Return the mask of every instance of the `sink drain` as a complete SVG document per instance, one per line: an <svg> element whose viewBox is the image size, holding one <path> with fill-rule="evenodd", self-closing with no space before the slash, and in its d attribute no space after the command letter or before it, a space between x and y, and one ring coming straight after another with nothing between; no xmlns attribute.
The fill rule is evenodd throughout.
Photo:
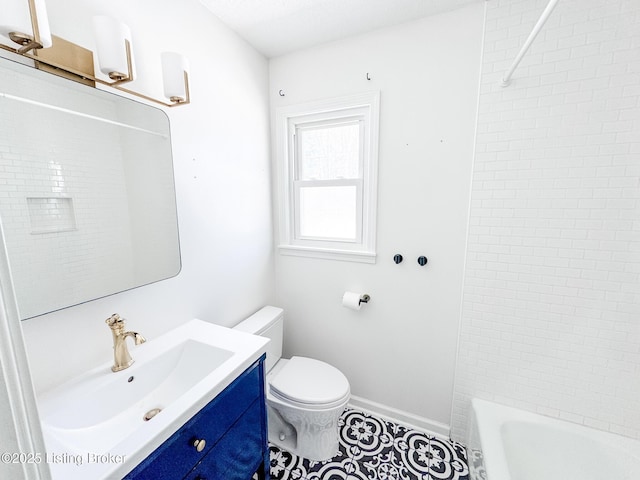
<svg viewBox="0 0 640 480"><path fill-rule="evenodd" d="M151 410L150 410L143 416L143 420L146 421L148 421L155 417L161 410L161 408L155 408Z"/></svg>

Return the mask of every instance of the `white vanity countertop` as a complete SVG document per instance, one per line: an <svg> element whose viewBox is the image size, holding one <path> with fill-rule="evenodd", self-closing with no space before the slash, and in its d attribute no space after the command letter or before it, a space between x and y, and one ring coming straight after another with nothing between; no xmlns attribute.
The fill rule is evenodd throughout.
<svg viewBox="0 0 640 480"><path fill-rule="evenodd" d="M131 367L116 373L111 372L111 362L89 372L43 395L38 402L39 410L47 452L41 459L49 465L53 480L95 480L121 478L142 461L231 383L266 351L268 339L194 319L175 329L130 350L135 362ZM120 437L120 431L110 431L112 420L103 421L98 425L74 425L61 428L55 425L63 418L69 418L69 405L79 404L78 410L88 412L88 416L101 416L91 412L93 401L82 404L82 397L91 398L90 391L99 391L119 376L124 381L140 372L140 376L147 374L143 368L151 362L156 362L165 353L185 343L193 341L225 350L228 356L220 365L178 395L157 415L146 423L136 415L135 425ZM92 435L102 437L116 434L113 446L106 451L78 447L78 445L92 445ZM136 408L135 401L126 400L121 407L124 411Z"/></svg>

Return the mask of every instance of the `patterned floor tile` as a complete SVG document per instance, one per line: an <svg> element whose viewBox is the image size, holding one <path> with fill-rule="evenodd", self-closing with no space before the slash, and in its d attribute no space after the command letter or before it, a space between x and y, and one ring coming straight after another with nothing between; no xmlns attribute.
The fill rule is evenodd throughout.
<svg viewBox="0 0 640 480"><path fill-rule="evenodd" d="M453 442L443 440L433 437L430 441L428 455L429 459L429 474L435 480L460 480L468 478L468 470L465 460L460 458L459 454L456 450Z"/></svg>
<svg viewBox="0 0 640 480"><path fill-rule="evenodd" d="M475 478L486 480L486 473L484 465L484 461L482 451L478 450L471 450L467 452L467 463L469 470L469 476Z"/></svg>
<svg viewBox="0 0 640 480"><path fill-rule="evenodd" d="M466 452L464 446L458 443L428 435L422 432L410 429L387 421L387 431L394 434L394 447L397 451L410 472L421 479L436 480L468 480L468 470L466 460Z"/></svg>
<svg viewBox="0 0 640 480"><path fill-rule="evenodd" d="M361 472L357 464L350 458L346 458L341 460L324 462L311 472L309 472L305 480L366 480L369 478Z"/></svg>
<svg viewBox="0 0 640 480"><path fill-rule="evenodd" d="M276 480L296 480L303 479L306 472L302 472L300 468L303 459L293 454L274 446L270 446L270 471L271 479Z"/></svg>
<svg viewBox="0 0 640 480"><path fill-rule="evenodd" d="M384 480L418 480L426 477L423 475L417 475L408 468L407 465L394 449L392 449L386 453L377 455L369 460L358 462L362 469L368 474L367 478L372 479L372 478Z"/></svg>
<svg viewBox="0 0 640 480"><path fill-rule="evenodd" d="M271 478L277 480L469 480L466 452L464 446L458 443L434 437L392 422L349 408L343 414L339 423L339 453L333 458L324 462L318 462L298 457L274 446L270 447L271 459Z"/></svg>
<svg viewBox="0 0 640 480"><path fill-rule="evenodd" d="M389 452L393 447L393 436L389 434L384 421L367 414L352 410L343 415L344 422L341 433L341 438L348 442L349 452L352 458L357 461L364 461Z"/></svg>

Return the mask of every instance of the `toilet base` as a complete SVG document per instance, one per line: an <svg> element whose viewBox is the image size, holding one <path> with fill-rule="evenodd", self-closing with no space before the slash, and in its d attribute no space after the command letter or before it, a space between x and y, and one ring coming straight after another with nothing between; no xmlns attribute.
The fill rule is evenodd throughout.
<svg viewBox="0 0 640 480"><path fill-rule="evenodd" d="M338 421L346 405L325 411L302 411L293 407L282 405L275 407L269 401L267 414L269 430L269 442L296 455L310 460L321 461L328 460L337 455L339 450L339 434Z"/></svg>

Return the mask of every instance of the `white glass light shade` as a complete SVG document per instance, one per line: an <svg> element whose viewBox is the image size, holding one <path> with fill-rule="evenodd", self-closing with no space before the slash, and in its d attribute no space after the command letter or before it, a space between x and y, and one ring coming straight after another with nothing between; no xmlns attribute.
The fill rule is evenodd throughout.
<svg viewBox="0 0 640 480"><path fill-rule="evenodd" d="M27 0L0 0L0 35L10 40L6 43L15 47L9 36L10 33L16 33L25 34L32 38L34 35L30 13L29 4ZM40 40L44 48L52 47L52 39L48 19L45 0L34 0Z"/></svg>
<svg viewBox="0 0 640 480"><path fill-rule="evenodd" d="M173 52L163 52L161 56L163 77L164 91L165 96L173 101L183 101L187 99L187 95L184 72L189 72L189 67L188 60L181 54Z"/></svg>
<svg viewBox="0 0 640 480"><path fill-rule="evenodd" d="M128 26L116 19L105 16L95 16L93 19L93 25L94 29L98 62L101 72L107 75L115 73L127 75L129 70L125 39L129 41L131 49L131 61L133 70L133 47L131 43L131 33Z"/></svg>

